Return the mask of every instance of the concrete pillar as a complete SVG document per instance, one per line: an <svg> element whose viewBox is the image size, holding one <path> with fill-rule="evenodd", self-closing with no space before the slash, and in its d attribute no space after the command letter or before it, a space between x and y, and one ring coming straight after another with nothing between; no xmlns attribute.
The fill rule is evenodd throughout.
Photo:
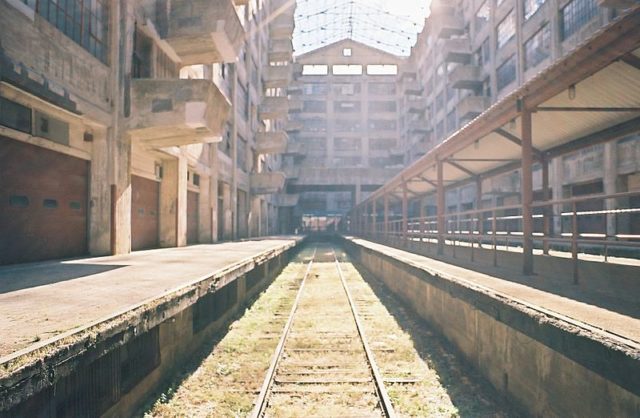
<svg viewBox="0 0 640 418"><path fill-rule="evenodd" d="M362 200L361 183L360 178L357 178L356 180L355 191L355 205L356 205L360 204Z"/></svg>
<svg viewBox="0 0 640 418"><path fill-rule="evenodd" d="M372 235L377 236L378 229L377 224L377 200L373 198L372 205Z"/></svg>
<svg viewBox="0 0 640 418"><path fill-rule="evenodd" d="M437 221L438 239L437 252L440 256L444 254L445 237L446 230L445 219L446 206L443 172L443 167L444 163L440 160L438 160L437 165Z"/></svg>
<svg viewBox="0 0 640 418"><path fill-rule="evenodd" d="M177 158L163 161L163 177L160 187L160 247L186 246L187 238L187 161L185 157L181 155Z"/></svg>
<svg viewBox="0 0 640 418"><path fill-rule="evenodd" d="M233 221L231 201L231 186L227 183L223 183L223 220L224 218L223 233L224 239L227 240L232 239L233 235L233 230L232 221Z"/></svg>
<svg viewBox="0 0 640 418"><path fill-rule="evenodd" d="M110 206L111 192L110 183L107 178L109 165L109 151L106 130L98 131L94 129L94 140L92 146L92 154L91 167L89 217L90 221L89 230L89 251L91 255L96 256L107 255L111 253L111 244L110 229L111 215Z"/></svg>
<svg viewBox="0 0 640 418"><path fill-rule="evenodd" d="M199 222L198 235L198 239L199 243L210 243L212 240L212 229L211 227L213 215L211 208L211 196L210 177L207 175L201 175L200 180L199 209L198 218Z"/></svg>
<svg viewBox="0 0 640 418"><path fill-rule="evenodd" d="M479 175L476 179L476 209L482 209L482 200L483 192L482 183L482 179ZM483 213L478 212L477 217L477 228L479 235L483 235L483 224L484 218Z"/></svg>
<svg viewBox="0 0 640 418"><path fill-rule="evenodd" d="M603 188L605 194L613 194L617 192L617 141L612 141L604 144L603 173ZM610 237L615 236L617 232L615 215L607 214L606 217L606 234ZM612 210L616 208L617 204L616 199L606 199L604 203L605 209Z"/></svg>
<svg viewBox="0 0 640 418"><path fill-rule="evenodd" d="M210 147L211 174L210 179L210 192L212 216L211 231L212 242L218 242L218 228L220 227L218 224L218 211L223 209L218 206L218 198L219 192L218 187L218 149L216 144L212 144Z"/></svg>
<svg viewBox="0 0 640 418"><path fill-rule="evenodd" d="M112 142L112 150L109 154L111 157L111 164L113 171L111 189L111 254L125 254L131 251L131 202L132 197L131 192L131 144L128 139L122 138Z"/></svg>
<svg viewBox="0 0 640 418"><path fill-rule="evenodd" d="M554 158L551 162L551 186L552 200L559 200L563 198L564 169L563 158L562 156ZM556 234L562 231L562 221L561 216L562 209L561 205L555 205L552 209L553 218L552 227Z"/></svg>
<svg viewBox="0 0 640 418"><path fill-rule="evenodd" d="M523 274L528 275L533 274L533 221L531 205L533 201L533 191L532 170L533 160L532 137L532 115L530 111L524 110L521 115L522 166L521 175L521 190L523 237Z"/></svg>
<svg viewBox="0 0 640 418"><path fill-rule="evenodd" d="M237 174L238 169L237 146L238 137L237 130L237 115L238 109L235 107L238 102L237 98L238 82L238 78L236 64L231 64L230 66L232 74L231 93L231 101L232 105L231 112L231 143L232 173L232 179L230 192L231 222L230 220L231 230L231 238L235 240L238 238L238 215L237 211L238 207L238 197Z"/></svg>

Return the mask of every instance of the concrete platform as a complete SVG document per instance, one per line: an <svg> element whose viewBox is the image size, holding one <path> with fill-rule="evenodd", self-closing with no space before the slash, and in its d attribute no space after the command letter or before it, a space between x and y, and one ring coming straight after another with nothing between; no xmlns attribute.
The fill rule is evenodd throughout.
<svg viewBox="0 0 640 418"><path fill-rule="evenodd" d="M147 303L253 259L258 259L271 253L283 251L295 245L302 238L290 236L208 245L198 245L180 248L162 249L135 252L128 255L46 262L4 267L0 269L0 364L27 352L43 347L55 340L87 327L124 314Z"/></svg>
<svg viewBox="0 0 640 418"><path fill-rule="evenodd" d="M438 275L489 289L503 296L542 310L552 312L567 319L579 322L602 332L624 338L640 344L640 305L631 306L625 301L620 301L619 310L611 298L592 296L588 298L582 296L578 290L571 292L567 291L566 286L556 292L552 292L553 284L542 288L538 283L551 282L551 279L538 275L533 278L508 270L497 267L490 269L483 265L482 271L477 271L467 266L462 267L428 257L370 241L356 238L347 238L361 245L383 253L412 265L418 266ZM504 280L505 273L512 276L512 280ZM526 285L528 280L533 285ZM640 267L636 273L640 274Z"/></svg>
<svg viewBox="0 0 640 418"><path fill-rule="evenodd" d="M350 256L383 281L388 289L402 299L412 311L439 331L465 359L501 393L508 397L527 416L598 417L607 416L637 416L640 409L640 321L637 314L629 315L591 303L556 294L549 290L526 285L522 277L514 277L515 282L494 276L486 270L481 272L393 247L353 237L345 237L344 245Z"/></svg>

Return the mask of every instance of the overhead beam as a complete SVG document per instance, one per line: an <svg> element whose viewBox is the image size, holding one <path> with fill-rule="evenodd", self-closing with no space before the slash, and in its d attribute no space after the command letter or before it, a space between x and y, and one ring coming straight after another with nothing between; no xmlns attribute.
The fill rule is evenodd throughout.
<svg viewBox="0 0 640 418"><path fill-rule="evenodd" d="M629 53L621 57L621 61L639 70L640 70L640 57L637 56L631 53Z"/></svg>
<svg viewBox="0 0 640 418"><path fill-rule="evenodd" d="M521 139L505 130L503 128L499 128L494 131L494 132L499 135L521 147L522 147L522 143ZM537 149L534 146L533 151L534 155L539 159L542 157L542 153Z"/></svg>
<svg viewBox="0 0 640 418"><path fill-rule="evenodd" d="M511 159L489 158L451 158L446 161L452 162L450 161L457 162L509 162L520 161L520 159Z"/></svg>
<svg viewBox="0 0 640 418"><path fill-rule="evenodd" d="M473 177L477 176L478 175L474 172L466 168L459 164L454 161L449 160L445 160L448 164L465 173Z"/></svg>
<svg viewBox="0 0 640 418"><path fill-rule="evenodd" d="M564 107L544 106L540 106L535 109L535 111L540 112L640 112L640 107Z"/></svg>

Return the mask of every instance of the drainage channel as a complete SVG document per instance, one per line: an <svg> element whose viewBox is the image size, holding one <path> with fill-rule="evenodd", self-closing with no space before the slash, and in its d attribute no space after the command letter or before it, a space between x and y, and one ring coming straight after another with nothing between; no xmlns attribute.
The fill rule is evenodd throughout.
<svg viewBox="0 0 640 418"><path fill-rule="evenodd" d="M371 275L352 263L340 248L327 244L305 247L221 339L205 348L198 359L152 400L141 414L147 417L176 416L242 416L265 417L334 416L482 416L503 417L512 416L508 409L477 375L466 373L466 369L436 336L428 331L395 301Z"/></svg>

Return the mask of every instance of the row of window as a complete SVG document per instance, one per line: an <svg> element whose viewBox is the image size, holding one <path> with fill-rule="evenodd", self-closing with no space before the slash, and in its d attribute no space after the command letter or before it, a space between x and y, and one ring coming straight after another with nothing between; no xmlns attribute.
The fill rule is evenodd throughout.
<svg viewBox="0 0 640 418"><path fill-rule="evenodd" d="M108 25L109 13L108 0L21 0L27 5L33 9L41 16L98 59L106 63L108 54Z"/></svg>
<svg viewBox="0 0 640 418"><path fill-rule="evenodd" d="M331 74L336 75L363 75L363 65L357 64L335 64L331 66ZM393 64L370 64L366 66L366 75L397 75L398 71L397 65ZM324 64L304 64L302 70L302 75L316 76L329 74L329 66Z"/></svg>
<svg viewBox="0 0 640 418"><path fill-rule="evenodd" d="M362 90L362 83L335 83L331 84L325 83L305 83L302 87L302 91L304 95L326 95L331 90L334 94L343 95L353 95L360 94ZM367 84L367 90L369 94L380 95L395 95L397 91L396 83L373 82Z"/></svg>
<svg viewBox="0 0 640 418"><path fill-rule="evenodd" d="M11 195L9 198L9 206L17 208L25 208L29 207L31 203L30 199L26 196L22 195ZM57 199L50 198L46 198L42 200L42 207L49 209L56 209L59 207L59 203ZM69 201L68 204L69 208L73 210L81 210L82 206L81 202L77 201Z"/></svg>
<svg viewBox="0 0 640 418"><path fill-rule="evenodd" d="M362 109L362 102L358 101L337 101L333 103L333 110L337 113L359 113ZM395 112L397 109L397 103L394 101L373 101L368 103L368 112ZM327 102L318 100L308 100L303 102L303 112L316 113L327 113Z"/></svg>

